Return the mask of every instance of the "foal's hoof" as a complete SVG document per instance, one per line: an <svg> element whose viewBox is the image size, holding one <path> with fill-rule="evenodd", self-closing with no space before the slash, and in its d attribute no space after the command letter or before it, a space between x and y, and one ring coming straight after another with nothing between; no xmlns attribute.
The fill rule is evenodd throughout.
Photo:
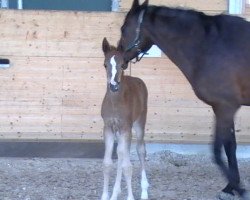
<svg viewBox="0 0 250 200"><path fill-rule="evenodd" d="M101 200L109 200L109 195L105 193L103 194L102 195Z"/></svg>
<svg viewBox="0 0 250 200"><path fill-rule="evenodd" d="M141 196L141 200L148 200L148 194L142 194Z"/></svg>
<svg viewBox="0 0 250 200"><path fill-rule="evenodd" d="M231 194L223 192L220 192L217 196L217 198L215 199L220 200L235 200L235 196Z"/></svg>

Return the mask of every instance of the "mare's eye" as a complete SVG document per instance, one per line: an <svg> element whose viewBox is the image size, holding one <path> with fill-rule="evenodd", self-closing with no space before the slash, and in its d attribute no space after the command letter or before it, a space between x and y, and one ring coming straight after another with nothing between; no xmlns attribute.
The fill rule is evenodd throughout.
<svg viewBox="0 0 250 200"><path fill-rule="evenodd" d="M121 31L123 35L125 32L125 28L123 27L121 27Z"/></svg>

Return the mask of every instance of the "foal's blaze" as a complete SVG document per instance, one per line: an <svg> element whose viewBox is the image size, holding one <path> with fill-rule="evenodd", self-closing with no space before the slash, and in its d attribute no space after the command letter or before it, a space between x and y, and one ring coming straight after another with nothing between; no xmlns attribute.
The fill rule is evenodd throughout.
<svg viewBox="0 0 250 200"><path fill-rule="evenodd" d="M115 79L117 72L117 68L116 70L117 65L115 59L115 55L110 59L110 63L112 67L111 72L110 87L110 89L114 92L118 91L119 87L118 88L119 84L119 83L115 81Z"/></svg>
<svg viewBox="0 0 250 200"><path fill-rule="evenodd" d="M220 14L222 15L209 16L203 13L192 10L178 9L161 6L148 6L148 0L139 6L139 0L134 0L132 7L128 13L121 29L121 36L119 44L119 48L125 52L124 57L126 63L138 56L138 51L146 51L151 45L155 44L178 66L192 86L197 97L212 107L216 117L214 144L213 148L215 161L228 180L228 184L222 191L231 194L236 192L244 198L247 194L240 184L240 179L236 155L236 144L234 122L234 118L235 114L242 104L250 106L250 23L239 17ZM228 167L222 158L222 151L224 147L228 161ZM143 20L139 19L143 12Z"/></svg>
<svg viewBox="0 0 250 200"><path fill-rule="evenodd" d="M123 54L114 47L109 45L109 44L105 37L103 41L103 50L105 57L105 61L104 63L107 75L107 88L105 96L103 100L101 113L104 123L104 129L103 129L105 144L104 167L104 185L103 189L102 200L110 200L108 191L110 170L112 169L112 158L111 160L115 137L118 142L117 152L118 156L118 164L116 180L111 198L113 200L117 200L121 190L121 178L123 173L126 180L128 192L128 196L127 200L134 200L131 183L132 179L132 167L129 156L132 133L132 127L135 129L137 138L137 151L141 165L141 199L148 199L148 194L147 190L149 186L145 170L145 157L146 153L144 139L145 126L147 110L147 91L146 86L142 80L138 78L128 76L124 76L123 70L127 67L124 63Z"/></svg>

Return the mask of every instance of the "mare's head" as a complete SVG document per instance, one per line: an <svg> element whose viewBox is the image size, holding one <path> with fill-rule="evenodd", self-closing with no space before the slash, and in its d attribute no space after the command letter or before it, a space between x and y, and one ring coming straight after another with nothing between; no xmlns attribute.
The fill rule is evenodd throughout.
<svg viewBox="0 0 250 200"><path fill-rule="evenodd" d="M141 5L139 4L139 0L134 0L133 4L130 10L126 16L124 22L124 23L121 28L121 39L120 39L118 47L123 51L124 51L124 56L125 62L129 62L132 59L138 57L139 54L145 52L152 46L152 42L151 41L147 36L147 35L143 26L145 15L148 5L148 0L147 0Z"/></svg>
<svg viewBox="0 0 250 200"><path fill-rule="evenodd" d="M113 92L117 92L119 89L120 84L123 73L123 70L127 68L127 64L125 64L124 60L123 53L120 51L115 47L110 45L106 38L104 38L102 43L102 47L105 57L104 65L106 70L107 76L107 82L109 89Z"/></svg>

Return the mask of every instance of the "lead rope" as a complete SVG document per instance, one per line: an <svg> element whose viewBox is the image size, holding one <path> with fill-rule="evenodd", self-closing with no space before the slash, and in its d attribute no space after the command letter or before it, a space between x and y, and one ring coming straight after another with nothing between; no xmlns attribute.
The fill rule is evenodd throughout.
<svg viewBox="0 0 250 200"><path fill-rule="evenodd" d="M116 132L115 127L112 121L112 126L111 126L113 134L115 135L115 140L117 140ZM115 109L112 96L110 96L111 100L112 108L113 114L115 111ZM112 95L112 94L111 93L111 95Z"/></svg>
<svg viewBox="0 0 250 200"><path fill-rule="evenodd" d="M132 73L132 61L130 61L129 64L129 74L131 77Z"/></svg>

